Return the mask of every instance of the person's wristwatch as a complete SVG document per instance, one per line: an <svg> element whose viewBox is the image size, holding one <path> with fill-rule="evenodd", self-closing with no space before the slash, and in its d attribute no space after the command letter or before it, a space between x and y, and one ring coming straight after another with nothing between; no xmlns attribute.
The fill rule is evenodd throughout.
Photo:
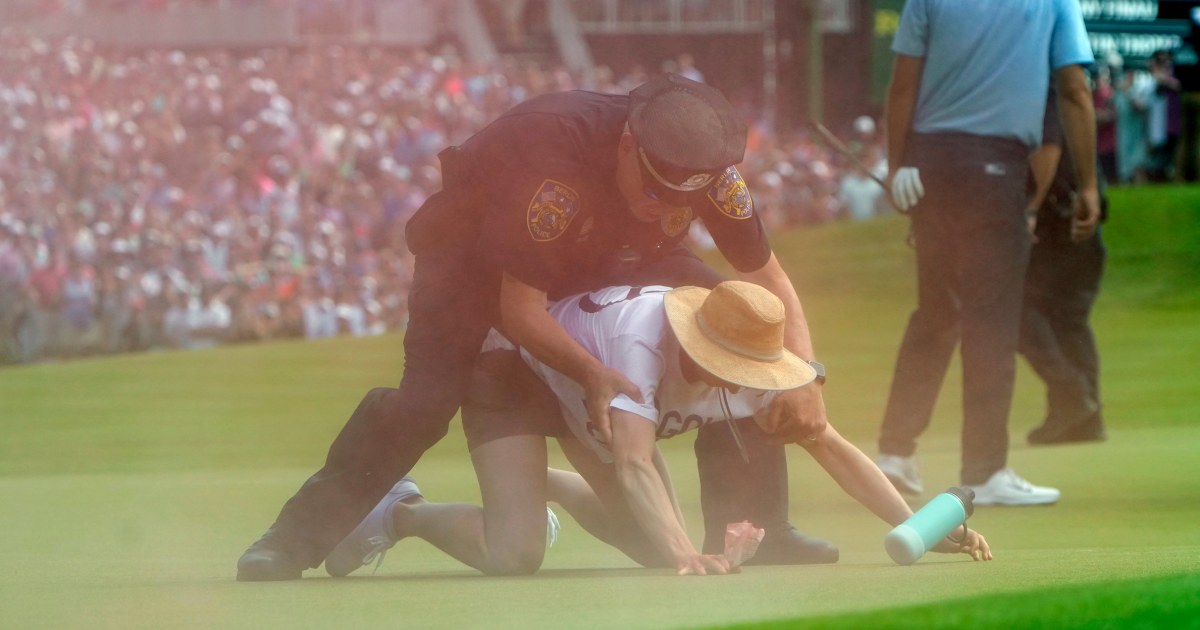
<svg viewBox="0 0 1200 630"><path fill-rule="evenodd" d="M814 360L806 360L805 362L811 366L815 370L816 374L814 381L820 385L824 385L826 381L826 367L821 363Z"/></svg>

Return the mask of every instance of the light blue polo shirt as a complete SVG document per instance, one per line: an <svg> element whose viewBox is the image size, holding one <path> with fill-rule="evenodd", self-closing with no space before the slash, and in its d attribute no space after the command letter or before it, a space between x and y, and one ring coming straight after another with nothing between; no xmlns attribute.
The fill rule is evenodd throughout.
<svg viewBox="0 0 1200 630"><path fill-rule="evenodd" d="M1040 145L1044 108L1052 70L1073 64L1089 64L1094 61L1077 0L907 0L891 50L899 54L925 59L913 129L919 133L958 132L1017 139L1032 148Z"/></svg>

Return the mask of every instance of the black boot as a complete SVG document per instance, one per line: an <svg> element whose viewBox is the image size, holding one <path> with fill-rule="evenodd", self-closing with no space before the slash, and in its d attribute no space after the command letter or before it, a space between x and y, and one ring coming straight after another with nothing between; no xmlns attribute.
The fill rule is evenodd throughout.
<svg viewBox="0 0 1200 630"><path fill-rule="evenodd" d="M787 565L810 564L835 564L839 558L839 550L830 542L803 534L787 521L764 529L766 533L755 555L744 564L749 565Z"/></svg>
<svg viewBox="0 0 1200 630"><path fill-rule="evenodd" d="M271 528L242 554L237 565L237 581L280 581L300 579L302 572L305 568L303 561L299 561L287 550L288 546L279 534Z"/></svg>
<svg viewBox="0 0 1200 630"><path fill-rule="evenodd" d="M701 504L705 526L704 553L715 554L723 552L725 527L732 522L749 521L765 529L765 536L755 556L746 564L773 565L830 563L838 561L838 550L831 543L801 534L788 521L788 486L785 451L782 445L768 443L767 434L750 418L724 423L715 423L701 428L695 444L701 487Z"/></svg>
<svg viewBox="0 0 1200 630"><path fill-rule="evenodd" d="M1027 439L1030 445L1049 445L1086 442L1104 441L1107 437L1101 415L1097 412L1080 422L1070 422L1046 419L1041 426L1034 429L1027 434Z"/></svg>

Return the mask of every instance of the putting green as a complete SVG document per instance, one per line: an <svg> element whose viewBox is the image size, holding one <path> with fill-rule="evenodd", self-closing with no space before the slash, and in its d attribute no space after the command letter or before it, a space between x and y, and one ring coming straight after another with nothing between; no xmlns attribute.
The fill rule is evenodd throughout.
<svg viewBox="0 0 1200 630"><path fill-rule="evenodd" d="M1197 292L1200 191L1192 187L1117 191L1108 238L1114 254L1097 316L1110 438L1106 443L1037 449L1023 446L1022 435L1040 420L1043 390L1023 366L1013 409L1011 464L1025 477L1062 488L1063 502L1048 508L981 508L972 521L996 549L996 561L976 564L963 557L929 556L910 568L893 565L881 548L886 526L848 499L797 448L791 455L792 517L804 531L836 541L843 559L835 566L751 568L732 577L686 578L636 568L616 552L587 537L569 518L541 573L527 578L482 578L415 539L398 544L377 574L334 581L313 570L304 581L275 584L234 583L234 561L321 460L325 449L367 386L395 384L401 364L398 337L233 347L194 353L159 353L0 369L0 532L0 626L18 628L338 628L353 625L461 628L692 627L800 618L799 624L945 626L962 608L1003 610L997 617L970 619L972 627L1076 627L1133 624L1146 609L1122 593L1161 593L1196 619L1195 580L1157 578L1200 573L1200 428L1193 420L1200 405L1200 298ZM800 289L831 378L826 394L834 424L870 454L899 336L912 301L911 255L902 244L904 219L892 217L865 224L832 226L778 237L775 244ZM458 427L415 470L423 490L434 500L477 500L477 491ZM957 378L953 371L920 454L928 488L957 482ZM687 436L664 444L696 539L700 536L694 463ZM1092 602L1082 618L1064 602ZM1126 587L1092 586L1121 579Z"/></svg>

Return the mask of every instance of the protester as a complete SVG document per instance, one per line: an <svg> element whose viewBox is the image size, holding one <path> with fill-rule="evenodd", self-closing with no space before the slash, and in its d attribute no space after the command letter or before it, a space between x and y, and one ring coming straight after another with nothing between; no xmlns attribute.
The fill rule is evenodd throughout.
<svg viewBox="0 0 1200 630"><path fill-rule="evenodd" d="M705 426L752 415L763 428L770 429L769 412L783 390L815 386L816 371L784 347L786 314L782 302L766 289L751 283L726 281L711 291L697 287L613 287L565 298L550 307L550 313L591 355L634 380L644 403L622 394L612 400L612 438L606 438L589 419L582 386L525 351L520 351L494 331L477 364L463 412L463 423L483 498L483 506L425 502L410 477L402 479L325 561L327 572L342 577L378 558L405 536L419 536L468 565L491 575L530 574L541 566L545 545L546 500L562 505L585 529L646 567L671 567L679 575L724 574L736 569L736 561L719 549L697 551L689 539L667 469L654 442ZM870 459L829 426L798 441L847 493L893 527L905 521L913 512ZM978 560L991 560L991 550L982 535L966 529L959 542L939 541L934 551L964 553ZM577 473L546 468L546 436L555 436Z"/></svg>

